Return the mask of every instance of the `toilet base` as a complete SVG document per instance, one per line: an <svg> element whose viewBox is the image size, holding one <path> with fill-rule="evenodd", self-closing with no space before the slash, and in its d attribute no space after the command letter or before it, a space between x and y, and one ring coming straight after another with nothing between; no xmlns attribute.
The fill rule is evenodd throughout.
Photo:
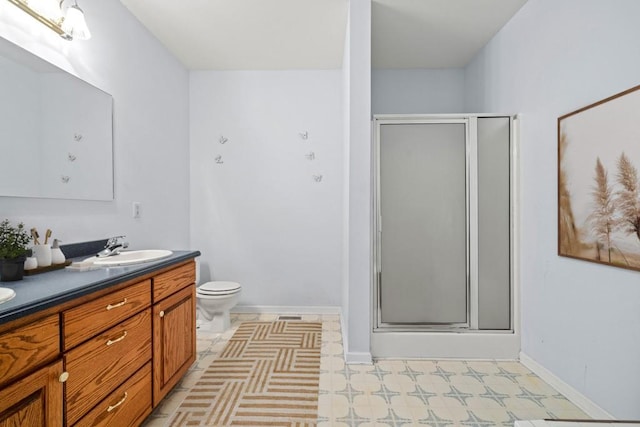
<svg viewBox="0 0 640 427"><path fill-rule="evenodd" d="M212 319L208 320L198 312L196 324L197 324L197 328L204 331L222 333L229 329L231 325L230 319L230 315L229 311L221 313L215 313Z"/></svg>

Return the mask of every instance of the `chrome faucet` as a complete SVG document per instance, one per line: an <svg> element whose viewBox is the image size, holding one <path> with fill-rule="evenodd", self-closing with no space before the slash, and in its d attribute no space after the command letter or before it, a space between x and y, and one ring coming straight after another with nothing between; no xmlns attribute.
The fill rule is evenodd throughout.
<svg viewBox="0 0 640 427"><path fill-rule="evenodd" d="M124 238L127 236L117 236L115 237L109 238L103 250L95 255L99 258L103 258L111 256L118 255L122 249L128 248L129 242L120 242L119 240Z"/></svg>

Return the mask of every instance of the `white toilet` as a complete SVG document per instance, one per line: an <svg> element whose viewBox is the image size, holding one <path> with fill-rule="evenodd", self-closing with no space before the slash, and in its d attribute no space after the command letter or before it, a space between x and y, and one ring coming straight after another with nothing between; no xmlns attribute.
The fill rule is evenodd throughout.
<svg viewBox="0 0 640 427"><path fill-rule="evenodd" d="M238 302L241 291L241 285L235 282L223 281L211 281L203 284L196 289L198 325L200 329L205 329L214 332L223 332L230 327L230 311Z"/></svg>

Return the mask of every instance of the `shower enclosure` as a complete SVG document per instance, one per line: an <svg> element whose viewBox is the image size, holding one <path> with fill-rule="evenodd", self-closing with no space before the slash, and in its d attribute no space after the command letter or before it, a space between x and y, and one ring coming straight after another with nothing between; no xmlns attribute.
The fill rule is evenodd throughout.
<svg viewBox="0 0 640 427"><path fill-rule="evenodd" d="M514 291L515 169L514 117L495 115L383 115L374 117L375 195L375 267L372 348L373 357L516 357L519 349L517 340Z"/></svg>

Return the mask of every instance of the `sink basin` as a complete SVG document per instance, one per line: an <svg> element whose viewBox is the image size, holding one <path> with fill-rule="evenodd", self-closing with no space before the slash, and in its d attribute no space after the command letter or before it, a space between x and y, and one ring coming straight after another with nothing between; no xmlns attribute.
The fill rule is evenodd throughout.
<svg viewBox="0 0 640 427"><path fill-rule="evenodd" d="M169 250L139 250L135 251L122 251L120 254L104 258L93 257L85 259L84 262L90 262L95 265L104 266L119 266L136 264L154 261L171 256L173 252Z"/></svg>
<svg viewBox="0 0 640 427"><path fill-rule="evenodd" d="M16 294L14 290L9 288L0 287L0 304L10 300L16 296Z"/></svg>

